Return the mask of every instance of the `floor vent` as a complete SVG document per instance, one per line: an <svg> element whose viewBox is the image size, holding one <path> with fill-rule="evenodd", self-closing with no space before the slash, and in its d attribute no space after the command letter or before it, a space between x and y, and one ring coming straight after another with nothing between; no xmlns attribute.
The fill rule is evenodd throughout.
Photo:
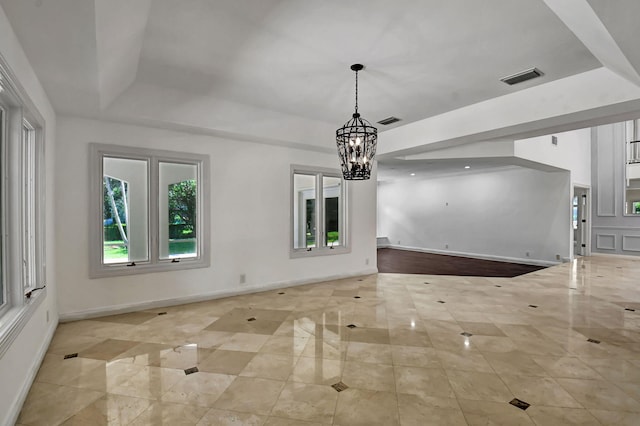
<svg viewBox="0 0 640 426"><path fill-rule="evenodd" d="M502 78L499 80L509 85L513 85L536 78L540 77L544 75L539 69L535 68L531 68L509 76Z"/></svg>
<svg viewBox="0 0 640 426"><path fill-rule="evenodd" d="M508 403L514 406L523 410L526 410L530 405L530 404L524 401L517 399L519 398L514 398Z"/></svg>
<svg viewBox="0 0 640 426"><path fill-rule="evenodd" d="M342 382L339 382L332 385L330 386L333 388L338 392L344 391L344 390L348 389L348 386Z"/></svg>

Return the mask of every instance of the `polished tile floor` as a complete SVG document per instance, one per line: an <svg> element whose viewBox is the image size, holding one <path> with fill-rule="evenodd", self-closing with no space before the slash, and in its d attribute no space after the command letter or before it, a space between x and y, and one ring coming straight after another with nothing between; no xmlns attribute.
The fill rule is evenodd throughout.
<svg viewBox="0 0 640 426"><path fill-rule="evenodd" d="M485 425L640 424L640 260L593 256L514 278L491 278L386 274L315 284L224 299L63 324L59 326L20 415L18 424L75 425L368 425ZM510 404L515 398L527 403L526 411ZM338 393L334 384L344 384L346 388Z"/></svg>

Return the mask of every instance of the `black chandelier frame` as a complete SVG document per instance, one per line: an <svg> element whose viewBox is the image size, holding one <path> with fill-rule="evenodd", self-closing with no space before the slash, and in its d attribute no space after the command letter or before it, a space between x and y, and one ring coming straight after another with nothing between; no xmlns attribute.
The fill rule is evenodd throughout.
<svg viewBox="0 0 640 426"><path fill-rule="evenodd" d="M377 129L370 124L366 119L362 118L358 111L358 72L365 68L360 64L353 64L350 69L356 72L355 87L355 111L351 119L340 128L336 130L336 140L343 177L346 180L366 180L370 178L373 161L376 152L377 142Z"/></svg>

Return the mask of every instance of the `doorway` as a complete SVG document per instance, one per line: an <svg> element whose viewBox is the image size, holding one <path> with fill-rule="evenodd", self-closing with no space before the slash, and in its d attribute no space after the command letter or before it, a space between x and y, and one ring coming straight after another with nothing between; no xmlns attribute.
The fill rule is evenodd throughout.
<svg viewBox="0 0 640 426"><path fill-rule="evenodd" d="M589 196L589 187L574 186L574 194L572 202L572 222L573 244L573 256L586 256L590 255L590 238L589 207L590 203Z"/></svg>

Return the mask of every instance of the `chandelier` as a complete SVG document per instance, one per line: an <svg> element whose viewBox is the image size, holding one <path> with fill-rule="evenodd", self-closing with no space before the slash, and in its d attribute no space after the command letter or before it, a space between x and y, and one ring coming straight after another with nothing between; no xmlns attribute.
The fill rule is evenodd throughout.
<svg viewBox="0 0 640 426"><path fill-rule="evenodd" d="M362 118L358 112L358 73L365 67L361 64L355 64L350 67L356 73L355 82L355 111L351 119L335 132L339 158L340 160L344 180L366 180L370 178L371 169L376 150L377 140L377 129L371 125L368 121Z"/></svg>

